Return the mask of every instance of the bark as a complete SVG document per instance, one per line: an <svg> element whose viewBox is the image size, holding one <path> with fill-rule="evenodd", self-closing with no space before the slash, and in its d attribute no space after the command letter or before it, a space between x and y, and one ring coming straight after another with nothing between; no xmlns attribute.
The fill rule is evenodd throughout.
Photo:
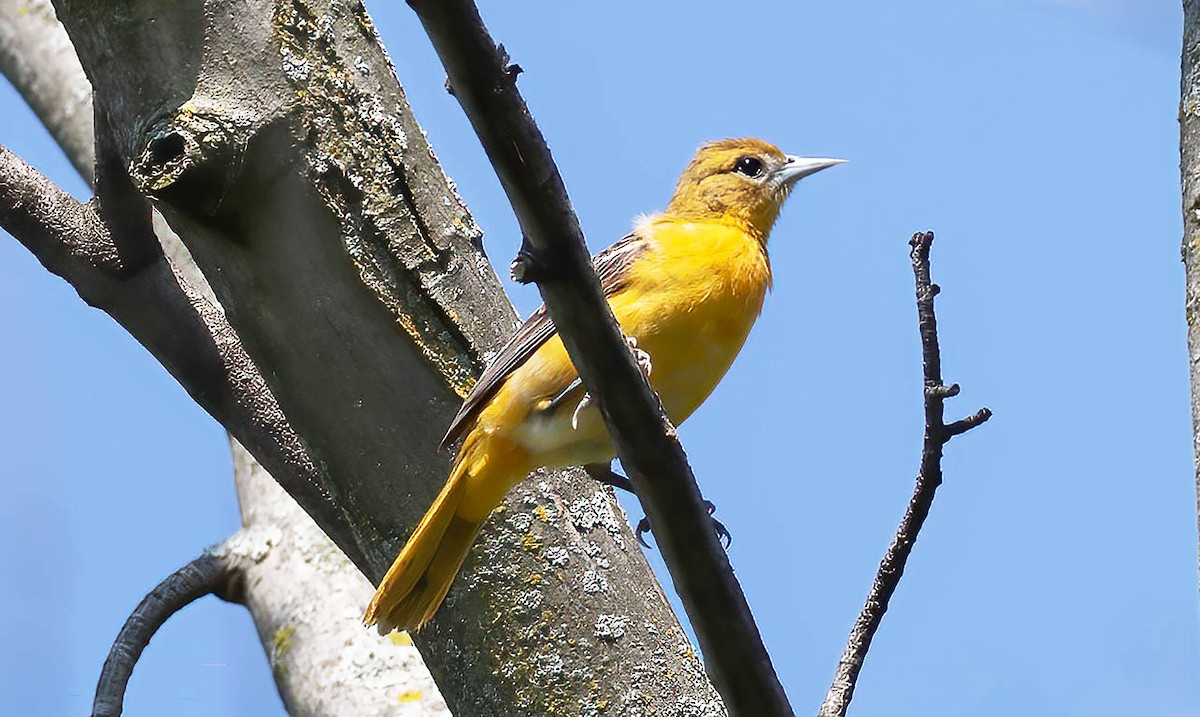
<svg viewBox="0 0 1200 717"><path fill-rule="evenodd" d="M238 591L230 597L249 608L288 713L294 717L334 715L450 715L447 707L412 642L403 635L380 636L361 627L362 608L374 591L369 582L257 462L236 441L232 442L234 470L244 529L208 552L233 561L239 566Z"/></svg>
<svg viewBox="0 0 1200 717"><path fill-rule="evenodd" d="M1195 455L1198 517L1200 522L1200 0L1185 0L1183 4L1184 12L1181 77L1180 134L1183 234L1181 253L1185 267L1186 289L1185 312L1188 331L1188 343L1193 429L1193 447Z"/></svg>
<svg viewBox="0 0 1200 717"><path fill-rule="evenodd" d="M151 198L209 285L196 285L175 254L117 280L99 271L51 266L147 345L198 401L230 430L368 576L378 580L444 479L448 458L435 452L440 434L486 355L516 324L480 247L478 231L431 154L363 8L350 2L191 2L62 2L56 5L95 91L97 115L111 130L111 147L137 188ZM488 527L444 609L416 642L455 714L710 714L721 707L609 493L572 471L538 476L517 489Z"/></svg>
<svg viewBox="0 0 1200 717"><path fill-rule="evenodd" d="M787 717L794 714L771 661L677 436L643 369L637 363L604 296L564 184L543 137L515 84L520 70L488 34L473 0L408 0L422 22L448 72L448 87L459 101L477 133L515 211L525 240L511 270L518 281L536 282L565 347L584 384L599 409L618 456L654 529L657 543L697 637L709 674L731 715Z"/></svg>
<svg viewBox="0 0 1200 717"><path fill-rule="evenodd" d="M86 180L91 181L93 157L93 134L91 89L69 39L58 22L49 0L3 0L0 4L0 70L21 94L75 167Z"/></svg>
<svg viewBox="0 0 1200 717"><path fill-rule="evenodd" d="M287 493L274 484L267 473L234 441L234 469L244 529L201 556L205 560L217 559L233 576L227 580L238 584L237 595L223 594L249 607L258 629L281 697L292 715L357 714L449 714L415 647L395 638L383 639L360 628L361 606L370 598L371 586ZM38 0L25 3L0 2L0 69L30 104L77 169L90 181L93 161L91 88L49 3ZM119 714L126 682L137 658L127 649L141 650L154 631L126 637L124 629L114 645L116 674L102 673L94 714ZM159 237L174 256L175 267L192 285L208 286L165 223L159 223ZM179 605L161 616L165 620Z"/></svg>

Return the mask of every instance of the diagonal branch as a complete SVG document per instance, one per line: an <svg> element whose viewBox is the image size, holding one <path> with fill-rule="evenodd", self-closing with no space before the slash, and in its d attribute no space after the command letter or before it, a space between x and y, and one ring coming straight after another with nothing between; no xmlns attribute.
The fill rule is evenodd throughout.
<svg viewBox="0 0 1200 717"><path fill-rule="evenodd" d="M162 255L162 250L151 226L150 206L133 188L119 163L111 159L97 165L97 197L86 204L81 203L8 149L0 145L0 225L25 245L47 269L60 276L84 273L101 273L125 278L147 267Z"/></svg>
<svg viewBox="0 0 1200 717"><path fill-rule="evenodd" d="M516 320L479 245L479 231L434 158L361 3L353 0L253 3L222 0L177 4L170 13L151 0L54 0L72 46L113 126L122 129L120 155L140 191L156 197L155 229L167 255L130 276L114 277L77 262L67 279L89 303L107 312L154 354L200 404L244 444L368 575L379 577L390 564L405 528L414 525L445 473L446 459L435 450L442 428L469 387L477 357L496 346ZM624 523L616 519L612 498L574 470L514 488L504 518L490 521L441 620L416 638L454 711L495 714L581 714L599 710L669 712L682 702L698 713L720 713L718 698ZM13 73L5 38L36 37L0 1L0 72ZM61 32L45 0L27 0L41 22ZM54 88L18 71L14 85L47 93ZM577 587L598 569L609 585L594 593ZM73 163L90 176L91 158L73 156ZM586 546L585 554L557 550L564 545Z"/></svg>
<svg viewBox="0 0 1200 717"><path fill-rule="evenodd" d="M33 253L47 269L61 276L102 265L114 259L111 239L105 226L91 205L82 204L8 149L0 145L0 226L7 230Z"/></svg>
<svg viewBox="0 0 1200 717"><path fill-rule="evenodd" d="M934 299L941 289L930 279L930 249L934 236L931 231L914 234L910 242L912 264L915 278L918 318L923 353L925 428L920 467L914 492L901 523L881 563L866 602L856 621L838 665L833 682L819 713L819 717L844 717L852 699L858 676L875 635L902 576L918 534L930 510L937 488L942 482L941 460L944 446L951 438L987 421L993 415L989 408L983 408L971 416L948 425L944 424L944 400L959 393L958 384L944 385L942 378Z"/></svg>
<svg viewBox="0 0 1200 717"><path fill-rule="evenodd" d="M241 441L267 438L282 449L265 462L307 510L322 517L325 529L361 567L365 561L355 544L343 514L330 501L306 448L292 427L282 420L279 405L221 308L212 304L202 291L177 277L162 256L148 270L126 277L112 237L93 204L80 203L9 150L0 145L0 226L17 238L50 271L68 281L90 305L104 309L155 355L204 409L224 418Z"/></svg>
<svg viewBox="0 0 1200 717"><path fill-rule="evenodd" d="M587 388L598 403L621 460L650 519L665 560L700 643L710 677L733 715L792 715L743 593L712 525L686 457L656 395L634 359L601 292L581 230L547 146L515 85L517 69L490 37L472 0L410 0L447 70L451 89L472 123L508 195L526 239L513 273L537 281L545 303Z"/></svg>

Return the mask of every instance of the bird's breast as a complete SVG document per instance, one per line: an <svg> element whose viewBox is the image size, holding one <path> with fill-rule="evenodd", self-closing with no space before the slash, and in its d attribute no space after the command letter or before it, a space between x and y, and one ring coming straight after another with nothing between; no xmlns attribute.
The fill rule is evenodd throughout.
<svg viewBox="0 0 1200 717"><path fill-rule="evenodd" d="M682 423L708 397L735 359L760 311L770 283L770 268L760 242L729 226L686 225L653 228L651 247L630 268L622 289L608 299L623 332L637 341L637 347L650 355L650 380L674 424ZM578 408L584 393L582 387L560 396L576 376L559 338L555 336L515 373L486 412L505 412L512 419L487 420L488 424L510 426L511 436L543 465L564 465L611 460L613 450L595 403Z"/></svg>
<svg viewBox="0 0 1200 717"><path fill-rule="evenodd" d="M650 379L674 423L682 422L707 398L736 358L761 310L772 277L765 252L757 239L726 225L678 224L654 230L655 248L632 271L630 287L611 300L616 315L626 333L636 338L639 347L649 353L652 364Z"/></svg>

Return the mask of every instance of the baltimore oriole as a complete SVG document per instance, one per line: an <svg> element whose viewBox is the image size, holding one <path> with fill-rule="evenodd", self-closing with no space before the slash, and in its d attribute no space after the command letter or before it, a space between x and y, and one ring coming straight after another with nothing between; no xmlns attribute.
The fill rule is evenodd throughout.
<svg viewBox="0 0 1200 717"><path fill-rule="evenodd" d="M757 139L730 139L703 145L682 174L665 213L640 219L630 234L593 258L594 266L616 318L642 357L649 357L648 374L671 420L677 425L693 413L726 373L759 314L772 279L766 241L788 194L798 180L843 160L787 156L775 146ZM590 402L544 306L525 322L481 376L448 429L443 448L463 438L446 484L388 571L369 605L364 620L385 632L394 628L416 630L430 620L442 602L483 523L511 487L536 468L608 463L615 454L598 409Z"/></svg>

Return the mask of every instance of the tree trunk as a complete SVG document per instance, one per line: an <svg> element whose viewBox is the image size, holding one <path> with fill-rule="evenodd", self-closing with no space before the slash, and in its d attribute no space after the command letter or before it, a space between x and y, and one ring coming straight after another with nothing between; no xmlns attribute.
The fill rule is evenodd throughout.
<svg viewBox="0 0 1200 717"><path fill-rule="evenodd" d="M238 599L252 615L285 706L291 716L415 714L431 717L450 714L412 642L397 635L382 637L361 627L362 605L371 597L372 586L317 526L235 440L231 444L243 529L213 550L236 558L240 574Z"/></svg>
<svg viewBox="0 0 1200 717"><path fill-rule="evenodd" d="M131 331L262 464L370 578L378 580L444 480L448 458L435 452L441 432L486 356L517 323L480 246L479 232L431 154L362 6L342 0L129 2L61 1L56 6L95 92L102 164L124 166L138 191L150 197L182 244L173 251L162 223L155 226L170 259L150 260L121 276L32 245L40 260ZM611 496L575 471L539 475L516 489L484 532L446 606L416 641L454 714L716 714L722 709ZM282 619L255 620L273 643Z"/></svg>
<svg viewBox="0 0 1200 717"><path fill-rule="evenodd" d="M383 638L361 629L361 609L372 593L370 584L296 503L236 441L231 441L235 481L244 529L212 549L237 564L238 601L251 611L281 696L291 715L384 714L396 712L434 717L450 714L411 640ZM48 1L36 0L24 3L0 2L0 69L35 111L75 167L91 182L94 158L91 89L66 34ZM166 246L181 247L177 238L163 236ZM192 281L203 282L197 272Z"/></svg>
<svg viewBox="0 0 1200 717"><path fill-rule="evenodd" d="M1196 469L1198 509L1198 521L1200 521L1200 0L1183 0L1184 17L1181 71L1180 140L1183 225L1182 255L1186 277L1186 298L1185 309L1188 332L1188 351L1192 394L1193 446Z"/></svg>

